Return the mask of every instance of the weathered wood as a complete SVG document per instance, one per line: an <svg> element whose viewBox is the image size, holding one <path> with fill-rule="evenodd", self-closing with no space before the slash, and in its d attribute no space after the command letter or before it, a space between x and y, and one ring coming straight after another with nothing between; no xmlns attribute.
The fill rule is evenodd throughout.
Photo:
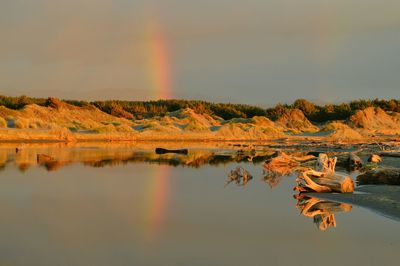
<svg viewBox="0 0 400 266"><path fill-rule="evenodd" d="M400 157L400 152L383 152L379 153L380 156L383 157Z"/></svg>
<svg viewBox="0 0 400 266"><path fill-rule="evenodd" d="M316 167L317 171L319 171L326 174L333 174L335 171L335 167L337 162L337 158L336 157L332 158L329 158L326 154L322 153L320 153L317 161L317 165Z"/></svg>
<svg viewBox="0 0 400 266"><path fill-rule="evenodd" d="M37 163L41 164L55 160L54 159L54 158L48 155L44 154L37 154Z"/></svg>
<svg viewBox="0 0 400 266"><path fill-rule="evenodd" d="M157 153L155 154L165 154L170 153L183 154L187 155L188 153L188 149L178 149L174 150L161 148L156 148L155 152Z"/></svg>
<svg viewBox="0 0 400 266"><path fill-rule="evenodd" d="M379 155L373 154L369 157L368 162L376 163L380 163L382 160L382 159Z"/></svg>
<svg viewBox="0 0 400 266"><path fill-rule="evenodd" d="M355 168L359 168L363 166L363 162L361 158L354 153L350 153L349 158L349 163L350 167Z"/></svg>
<svg viewBox="0 0 400 266"><path fill-rule="evenodd" d="M301 156L295 156L289 155L281 151L278 156L270 159L265 162L264 167L264 180L268 182L271 180L275 181L280 180L280 177L291 174L296 171L307 169L303 165L311 161L311 160L315 160L315 157L311 155Z"/></svg>
<svg viewBox="0 0 400 266"><path fill-rule="evenodd" d="M344 174L335 173L336 158L330 158L325 154L320 154L318 158L317 167L317 171L310 169L301 172L296 180L297 181L297 185L294 189L300 192L307 192L311 191L320 192L329 192L350 193L354 191L354 183L352 179L348 176Z"/></svg>
<svg viewBox="0 0 400 266"><path fill-rule="evenodd" d="M400 169L375 169L366 172L358 176L357 179L358 184L362 185L369 184L375 184L396 185L400 185Z"/></svg>
<svg viewBox="0 0 400 266"><path fill-rule="evenodd" d="M312 170L301 173L297 180L298 184L294 189L301 192L315 191L316 192L331 192L346 193L350 193L354 191L354 184L353 180L349 177L343 174L338 174L338 173L326 175L327 174L320 175L320 173Z"/></svg>

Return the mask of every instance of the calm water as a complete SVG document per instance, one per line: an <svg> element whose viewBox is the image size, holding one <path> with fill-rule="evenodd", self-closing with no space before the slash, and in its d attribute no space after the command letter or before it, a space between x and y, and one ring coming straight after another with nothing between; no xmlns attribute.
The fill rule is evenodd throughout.
<svg viewBox="0 0 400 266"><path fill-rule="evenodd" d="M211 165L206 163L196 168L187 165L167 166L172 159L167 156L163 164L155 163L159 157L151 154L142 160L129 159L118 162L111 159L133 153L130 147L109 148L104 151L88 147L72 149L27 148L17 154L9 147L0 151L3 167L0 173L0 265L339 265L397 265L400 258L400 222L356 206L350 206L350 212L338 212L334 214L337 225L324 231L319 229L313 218L301 215L293 195L294 177L284 177L275 188L263 181L262 165L249 162L226 162ZM232 183L226 186L227 172L239 165L244 167L255 177L245 187ZM69 161L54 168L35 165L36 154L44 152ZM94 163L100 159L103 163Z"/></svg>

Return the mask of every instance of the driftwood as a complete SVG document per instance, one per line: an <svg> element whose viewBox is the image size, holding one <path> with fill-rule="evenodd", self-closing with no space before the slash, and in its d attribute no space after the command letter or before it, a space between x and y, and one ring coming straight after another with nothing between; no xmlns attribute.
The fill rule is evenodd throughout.
<svg viewBox="0 0 400 266"><path fill-rule="evenodd" d="M155 152L157 153L155 154L164 154L171 153L182 154L187 155L188 153L188 149L179 149L173 150L161 148L156 148Z"/></svg>
<svg viewBox="0 0 400 266"><path fill-rule="evenodd" d="M348 204L329 201L320 199L313 197L306 196L303 194L295 195L297 202L296 208L300 209L301 214L307 217L313 218L314 222L317 226L318 229L323 231L330 227L336 227L336 220L334 214L338 212L348 212L352 210L352 206Z"/></svg>
<svg viewBox="0 0 400 266"><path fill-rule="evenodd" d="M232 169L228 175L228 180L225 185L226 186L230 184L231 182L235 182L238 186L245 186L249 181L253 179L253 177L248 171L241 167L236 167L233 171Z"/></svg>
<svg viewBox="0 0 400 266"><path fill-rule="evenodd" d="M369 157L368 162L376 163L380 163L382 160L382 159L379 155L373 154Z"/></svg>
<svg viewBox="0 0 400 266"><path fill-rule="evenodd" d="M54 161L54 158L48 155L44 154L37 154L37 163L40 164L46 163L49 162Z"/></svg>
<svg viewBox="0 0 400 266"><path fill-rule="evenodd" d="M293 189L302 192L331 192L348 193L354 191L354 183L352 179L348 176L344 174L335 173L336 158L330 158L325 154L320 154L318 160L316 170L309 169L301 171L297 179L297 186Z"/></svg>
<svg viewBox="0 0 400 266"><path fill-rule="evenodd" d="M300 157L301 156L292 156L287 154L283 152L281 152L278 156L268 160L264 165L264 173L276 176L283 176L291 173L297 170L303 169L302 168L302 164L314 159L316 158L312 155L308 155Z"/></svg>
<svg viewBox="0 0 400 266"><path fill-rule="evenodd" d="M350 167L355 168L357 169L362 167L363 166L363 162L361 158L354 153L350 153L349 157L349 161Z"/></svg>
<svg viewBox="0 0 400 266"><path fill-rule="evenodd" d="M383 157L400 157L400 152L383 152L379 153L380 156Z"/></svg>
<svg viewBox="0 0 400 266"><path fill-rule="evenodd" d="M371 184L375 184L396 185L400 185L400 169L373 169L375 170L370 170L358 176L357 179L358 184L362 185Z"/></svg>

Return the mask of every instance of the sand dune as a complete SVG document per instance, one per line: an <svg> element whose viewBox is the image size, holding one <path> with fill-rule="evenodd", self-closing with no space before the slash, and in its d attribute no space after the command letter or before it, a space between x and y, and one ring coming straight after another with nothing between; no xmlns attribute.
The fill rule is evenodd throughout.
<svg viewBox="0 0 400 266"><path fill-rule="evenodd" d="M400 134L400 114L388 114L378 108L369 108L357 112L346 121L333 121L328 123L320 128L310 122L300 110L294 109L283 115L274 122L265 117L237 118L226 120L219 117L207 114L199 114L189 108L168 113L164 116L138 120L132 120L117 110L112 110L113 115L105 113L92 105L79 107L50 98L50 103L48 107L39 106L34 104L27 105L20 110L12 110L0 105L0 141L90 141L147 140L268 140L281 138L294 137L293 133L326 138L331 141L350 141L363 140L376 134L385 135L393 135Z"/></svg>

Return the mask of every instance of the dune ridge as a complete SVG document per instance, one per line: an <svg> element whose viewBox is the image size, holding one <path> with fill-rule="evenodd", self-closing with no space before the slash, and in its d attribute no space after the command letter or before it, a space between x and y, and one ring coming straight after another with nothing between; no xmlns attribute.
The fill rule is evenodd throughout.
<svg viewBox="0 0 400 266"><path fill-rule="evenodd" d="M396 113L389 114L379 108L370 107L356 112L347 121L331 121L323 125L315 125L309 121L302 111L298 109L294 109L287 112L274 121L262 116L257 116L250 118L234 118L226 121L220 117L206 113L200 114L189 108L182 109L151 118L145 119L134 119L119 110L112 110L111 114L106 113L91 104L80 106L72 105L53 98L49 98L49 105L45 107L30 103L19 110L10 109L4 106L0 106L0 141L61 141L65 142L82 141L118 141L141 140L202 140L206 141L219 140L266 140L306 136L316 136L332 141L354 141L384 135L400 135L400 115Z"/></svg>

